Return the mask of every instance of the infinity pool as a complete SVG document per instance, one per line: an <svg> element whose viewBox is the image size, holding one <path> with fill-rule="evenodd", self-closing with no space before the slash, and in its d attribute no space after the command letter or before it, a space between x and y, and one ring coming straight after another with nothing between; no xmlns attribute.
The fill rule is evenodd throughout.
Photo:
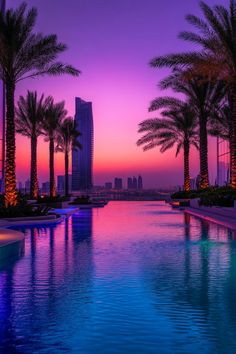
<svg viewBox="0 0 236 354"><path fill-rule="evenodd" d="M50 354L65 353L85 354L172 353L236 353L236 234L224 228L173 210L162 202L112 202L103 209L84 210L70 216L58 225L45 228L39 227L17 228L26 234L25 254L20 259L0 265L0 353L46 353Z"/></svg>

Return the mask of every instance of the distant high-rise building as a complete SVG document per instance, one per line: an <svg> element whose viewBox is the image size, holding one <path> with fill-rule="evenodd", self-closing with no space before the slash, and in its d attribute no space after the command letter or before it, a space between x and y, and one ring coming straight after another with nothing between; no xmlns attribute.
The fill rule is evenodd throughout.
<svg viewBox="0 0 236 354"><path fill-rule="evenodd" d="M64 193L65 187L65 176L63 175L58 175L57 178L57 192L60 194Z"/></svg>
<svg viewBox="0 0 236 354"><path fill-rule="evenodd" d="M137 179L136 177L133 177L132 183L133 185L133 189L137 189L138 188L138 184Z"/></svg>
<svg viewBox="0 0 236 354"><path fill-rule="evenodd" d="M19 181L18 184L18 188L19 192L22 192L23 190L23 185L21 181Z"/></svg>
<svg viewBox="0 0 236 354"><path fill-rule="evenodd" d="M63 175L58 175L57 178L57 190L59 194L61 194L65 193L65 176ZM69 192L71 191L72 185L72 176L71 174L67 177L69 177Z"/></svg>
<svg viewBox="0 0 236 354"><path fill-rule="evenodd" d="M219 163L219 176L218 180L219 186L224 186L228 184L229 182L230 172L229 174L230 168L230 164L229 162L221 161Z"/></svg>
<svg viewBox="0 0 236 354"><path fill-rule="evenodd" d="M50 182L47 181L47 182L42 183L42 194L48 194L50 191Z"/></svg>
<svg viewBox="0 0 236 354"><path fill-rule="evenodd" d="M122 178L115 178L114 183L114 187L116 190L120 190L123 189L123 182Z"/></svg>
<svg viewBox="0 0 236 354"><path fill-rule="evenodd" d="M25 192L26 194L30 193L30 180L28 179L25 183Z"/></svg>
<svg viewBox="0 0 236 354"><path fill-rule="evenodd" d="M82 149L73 150L72 155L72 191L85 190L90 190L93 186L93 141L94 135L93 122L92 103L83 101L81 98L76 97L76 111L75 118L77 125L77 127L81 134L79 140L82 146Z"/></svg>
<svg viewBox="0 0 236 354"><path fill-rule="evenodd" d="M138 179L138 189L141 190L143 189L143 181L141 176L139 174Z"/></svg>
<svg viewBox="0 0 236 354"><path fill-rule="evenodd" d="M133 179L130 177L128 177L127 182L127 189L133 189Z"/></svg>
<svg viewBox="0 0 236 354"><path fill-rule="evenodd" d="M107 190L111 190L112 188L112 183L110 182L106 182L105 185L105 189Z"/></svg>
<svg viewBox="0 0 236 354"><path fill-rule="evenodd" d="M196 188L196 179L194 178L190 178L190 189L193 190Z"/></svg>

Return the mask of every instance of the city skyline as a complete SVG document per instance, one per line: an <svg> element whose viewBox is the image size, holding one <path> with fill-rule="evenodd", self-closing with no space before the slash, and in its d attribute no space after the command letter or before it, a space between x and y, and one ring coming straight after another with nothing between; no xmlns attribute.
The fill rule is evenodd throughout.
<svg viewBox="0 0 236 354"><path fill-rule="evenodd" d="M61 4L57 4L57 15L52 16L55 5L46 1L30 0L28 6L37 6L39 13L37 29L45 33L57 33L59 38L68 44L69 49L64 56L65 60L75 65L83 72L79 78L41 78L37 80L28 80L20 85L17 90L17 95L26 93L27 88L53 95L57 101L64 99L70 115L74 117L74 99L76 95L93 102L95 131L94 178L94 184L104 184L107 179L113 179L121 170L124 177L141 172L145 179L147 187L166 187L182 183L182 155L176 159L173 150L162 155L157 149L143 153L142 149L135 146L138 138L137 127L138 123L148 117L155 117L156 114L148 114L148 107L151 100L159 94L157 84L160 78L165 76L168 70L156 71L147 66L150 60L157 55L175 51L180 48L184 50L192 46L177 39L177 33L187 27L184 17L187 13L199 13L198 1L181 1L173 16L168 9L175 7L175 1L167 1L161 4L155 1L150 1L138 4L133 1L121 1L117 4L109 4L101 0L81 3L74 1L66 8ZM29 157L29 147L26 152L25 146L29 144L29 140L22 144L23 138L17 136L17 175L18 179L26 178L29 173L29 158L22 159L23 149L25 156ZM39 142L39 181L47 179L48 158L47 153L47 145L40 137ZM213 184L216 176L215 140L210 139L209 159L210 163L210 179ZM196 177L198 173L197 151L191 151L191 177ZM63 157L60 153L55 155L55 168L57 174L63 174ZM21 1L15 1L9 0L7 6L17 6ZM161 34L164 27L165 33L165 40L163 43ZM174 167L176 171L175 175L170 174ZM64 26L60 26L63 18ZM174 15L175 21L171 21ZM210 4L216 3L211 0Z"/></svg>

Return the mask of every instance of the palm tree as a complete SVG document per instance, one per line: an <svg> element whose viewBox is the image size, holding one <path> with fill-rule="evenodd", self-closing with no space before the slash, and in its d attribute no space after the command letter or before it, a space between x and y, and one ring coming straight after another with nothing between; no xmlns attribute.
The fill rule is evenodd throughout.
<svg viewBox="0 0 236 354"><path fill-rule="evenodd" d="M177 157L182 148L184 152L184 190L189 193L190 189L190 183L189 160L190 146L193 145L198 149L198 134L196 130L197 126L197 122L194 111L192 110L190 105L177 100L173 99L172 103L170 102L165 106L166 110L161 113L162 117L161 118L149 119L142 122L139 126L139 133L145 133L145 135L137 141L137 146L144 145L144 151L151 149L157 146L161 146L160 152L162 153L176 145L177 145L176 154Z"/></svg>
<svg viewBox="0 0 236 354"><path fill-rule="evenodd" d="M209 129L209 133L213 136L217 137L228 142L229 144L230 165L230 171L231 173L232 155L232 148L231 144L232 142L231 138L232 130L232 122L230 109L228 105L229 104L225 104L213 118L211 121L211 124ZM232 184L231 178L232 178L230 174L230 184Z"/></svg>
<svg viewBox="0 0 236 354"><path fill-rule="evenodd" d="M33 8L26 12L26 2L15 9L8 9L6 13L0 12L0 78L5 83L6 91L6 160L5 183L5 206L17 204L15 161L15 88L18 82L27 78L31 78L47 74L50 75L57 75L66 73L77 76L80 72L71 66L55 61L58 55L66 50L66 46L58 41L56 35L43 36L41 33L34 34L33 31L37 16L37 10Z"/></svg>
<svg viewBox="0 0 236 354"><path fill-rule="evenodd" d="M69 196L69 154L73 148L74 149L81 148L81 145L79 141L78 142L78 137L82 134L77 130L76 123L73 118L66 118L59 127L58 129L57 142L56 151L60 152L64 152L65 158L65 196Z"/></svg>
<svg viewBox="0 0 236 354"><path fill-rule="evenodd" d="M44 101L44 94L38 100L37 92L32 92L28 91L26 98L21 95L18 102L18 106L16 110L16 131L22 135L27 137L31 139L31 158L30 181L30 196L33 200L38 197L38 188L37 165L37 141L38 137L42 134L42 123L46 109L49 104L51 100L51 97L47 97Z"/></svg>
<svg viewBox="0 0 236 354"><path fill-rule="evenodd" d="M232 151L231 162L231 184L232 188L236 189L236 74L235 76L236 68L236 0L229 0L229 8L219 5L212 8L205 3L201 1L200 5L203 15L203 19L193 15L188 15L186 18L189 24L193 26L196 31L191 32L187 31L181 33L180 38L200 46L200 50L191 52L176 54L172 54L156 58L152 60L151 65L157 67L164 67L162 66L172 67L178 65L189 69L194 74L206 76L214 81L222 80L226 85L232 123L232 130L230 139L230 143Z"/></svg>
<svg viewBox="0 0 236 354"><path fill-rule="evenodd" d="M46 135L45 141L49 141L49 160L50 182L50 196L55 198L56 194L55 180L54 167L54 159L55 143L57 139L58 130L63 121L67 117L67 112L65 109L65 105L64 101L55 104L52 98L45 112L43 123L43 130L45 137Z"/></svg>
<svg viewBox="0 0 236 354"><path fill-rule="evenodd" d="M187 100L193 109L198 120L199 130L199 143L200 165L200 188L205 189L209 187L208 158L208 144L207 127L209 121L218 111L225 94L225 88L222 82L219 81L215 83L208 81L196 76L192 78L187 78L188 73L181 69L175 67L171 75L161 81L160 86L163 89L172 88L177 93L184 94ZM172 102L174 98L164 98L160 97L152 101L150 108L151 111L165 107L169 100Z"/></svg>

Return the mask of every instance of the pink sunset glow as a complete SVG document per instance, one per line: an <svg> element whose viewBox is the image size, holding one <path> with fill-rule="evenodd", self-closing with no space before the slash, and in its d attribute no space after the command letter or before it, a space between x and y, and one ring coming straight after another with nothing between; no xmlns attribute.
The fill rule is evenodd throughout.
<svg viewBox="0 0 236 354"><path fill-rule="evenodd" d="M55 3L44 0L28 0L29 6L37 6L39 13L37 29L45 34L56 33L59 39L68 45L68 49L61 59L82 70L82 75L76 79L67 76L56 78L41 78L22 82L17 88L17 96L26 94L27 89L35 90L46 95L52 95L56 101L65 100L69 115L73 117L75 112L74 101L76 96L92 102L95 129L94 176L95 185L101 185L108 181L113 181L115 176L124 177L141 174L144 180L144 187L165 187L182 184L182 155L176 159L174 150L169 151L164 154L160 154L158 149L143 153L142 149L136 146L136 142L139 137L137 131L139 122L149 117L155 117L156 113L148 114L149 103L155 96L168 94L157 89L157 82L168 72L151 69L148 65L149 60L157 55L182 49L190 48L186 44L177 39L178 32L186 27L183 14L199 12L197 0L182 0L176 10L176 1L168 0L164 3L153 0L139 2L122 0L118 2L113 1L109 2L102 0L70 1L67 8L64 2L57 2L55 12ZM25 138L17 136L17 179L23 181L29 178L30 159L29 141ZM40 139L38 150L39 168L39 176L40 182L48 180L48 144ZM211 140L209 158L210 162L211 182L215 180L215 142ZM191 162L191 172L194 177L198 174L198 163L197 152L192 149ZM56 174L64 174L64 162L62 154L56 154ZM9 0L7 6L17 6L21 1ZM176 11L169 11L172 7Z"/></svg>

